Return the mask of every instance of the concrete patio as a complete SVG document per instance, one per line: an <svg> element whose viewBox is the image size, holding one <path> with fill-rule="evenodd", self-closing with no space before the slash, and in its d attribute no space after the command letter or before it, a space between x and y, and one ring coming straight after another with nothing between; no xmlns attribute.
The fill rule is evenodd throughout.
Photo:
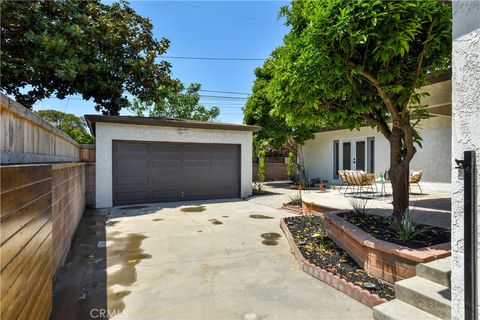
<svg viewBox="0 0 480 320"><path fill-rule="evenodd" d="M92 213L85 216L79 228L69 256L55 289L54 308L51 319L81 319L98 317L101 311L107 309L112 319L371 319L373 313L370 309L300 270L279 227L279 219L292 213L242 200L221 201L181 202L154 205L113 208L106 222L104 216Z"/></svg>
<svg viewBox="0 0 480 320"><path fill-rule="evenodd" d="M337 190L329 190L325 192L313 191L305 191L302 196L303 202L309 203L328 208L340 210L352 210L352 201L366 201L366 209L367 213L376 215L387 216L391 215L393 207L391 196L381 197L375 196L368 198L372 195L360 196L349 194L345 195ZM428 225L446 228L450 228L451 222L451 202L449 194L435 193L423 194L410 194L410 210L420 223Z"/></svg>
<svg viewBox="0 0 480 320"><path fill-rule="evenodd" d="M410 193L410 210L420 222L428 225L449 228L451 227L451 194L441 190L433 184L426 183L421 185L424 191L424 194L414 193ZM345 189L340 192L337 187L336 189L327 189L324 193L314 189L302 191L302 199L304 202L313 203L319 206L336 210L350 210L353 208L351 202L357 197L349 191L345 196L343 193ZM268 182L264 183L263 189L270 193L250 197L247 201L276 208L281 208L282 204L291 201L294 197L298 196L298 190L294 189L290 189L290 182ZM392 201L391 190L387 189L387 194L381 197L379 193L364 195L369 198L366 205L367 213L385 216L390 215L393 208ZM377 189L380 190L380 184Z"/></svg>

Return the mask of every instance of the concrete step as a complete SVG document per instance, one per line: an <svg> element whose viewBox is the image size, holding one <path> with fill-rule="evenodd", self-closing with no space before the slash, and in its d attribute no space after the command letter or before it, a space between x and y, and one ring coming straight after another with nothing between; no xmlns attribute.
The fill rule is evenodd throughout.
<svg viewBox="0 0 480 320"><path fill-rule="evenodd" d="M449 288L451 288L451 257L444 258L426 263L420 264L416 265L416 275Z"/></svg>
<svg viewBox="0 0 480 320"><path fill-rule="evenodd" d="M440 318L434 316L397 299L373 307L373 318L376 320L440 320Z"/></svg>
<svg viewBox="0 0 480 320"><path fill-rule="evenodd" d="M451 319L451 293L449 288L418 276L416 276L411 278L400 281L395 284L396 298L415 307L442 319Z"/></svg>

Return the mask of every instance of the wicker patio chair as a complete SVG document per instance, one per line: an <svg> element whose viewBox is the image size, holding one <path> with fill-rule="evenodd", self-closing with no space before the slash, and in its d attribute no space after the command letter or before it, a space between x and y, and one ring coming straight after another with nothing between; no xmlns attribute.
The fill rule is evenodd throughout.
<svg viewBox="0 0 480 320"><path fill-rule="evenodd" d="M376 186L375 181L375 174L371 173L366 173L363 171L345 170L345 179L348 186L356 187L356 193L361 195L364 191L364 188L366 188L365 193L370 189L372 193L374 191L373 186L377 187Z"/></svg>
<svg viewBox="0 0 480 320"><path fill-rule="evenodd" d="M346 180L345 174L345 170L338 170L338 175L341 181L341 183L339 187L339 192L341 192L342 187L344 187L345 185L346 188L344 192L344 195L347 192L348 188L348 184Z"/></svg>
<svg viewBox="0 0 480 320"><path fill-rule="evenodd" d="M409 191L411 194L411 188L412 184L416 184L419 189L421 194L423 194L423 192L419 183L423 175L423 171L419 170L421 171L412 171L409 181Z"/></svg>

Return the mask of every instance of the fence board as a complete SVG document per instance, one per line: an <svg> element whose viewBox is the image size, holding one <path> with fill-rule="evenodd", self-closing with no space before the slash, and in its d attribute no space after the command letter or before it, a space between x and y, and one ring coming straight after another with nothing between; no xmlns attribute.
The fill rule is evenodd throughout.
<svg viewBox="0 0 480 320"><path fill-rule="evenodd" d="M1 167L0 201L4 204L4 197L9 199L7 202L8 214L3 214L3 206L0 221L1 245L0 249L1 261L1 269L0 280L2 284L1 296L2 304L0 310L0 317L4 319L16 319L20 317L21 313L28 314L36 308L36 304L40 302L38 294L44 294L41 290L34 289L34 285L40 281L42 287L52 287L51 268L51 199L51 166L27 166ZM43 181L38 197L29 202L26 206L15 206L11 201L15 198L22 202L21 195L25 195L25 190L40 181ZM47 300L50 306L38 307L45 312L51 312L51 300ZM45 314L36 314L34 318L45 319L49 316ZM27 179L30 173L31 180Z"/></svg>
<svg viewBox="0 0 480 320"><path fill-rule="evenodd" d="M0 153L1 151L0 163L5 164L33 163L79 161L79 145L70 137L16 102L3 94L0 94L0 116L2 120L0 127L2 139L0 139Z"/></svg>

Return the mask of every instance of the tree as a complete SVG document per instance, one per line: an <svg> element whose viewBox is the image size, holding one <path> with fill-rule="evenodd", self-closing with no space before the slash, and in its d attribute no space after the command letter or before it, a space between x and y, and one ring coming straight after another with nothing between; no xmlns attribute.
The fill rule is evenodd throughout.
<svg viewBox="0 0 480 320"><path fill-rule="evenodd" d="M252 88L252 94L249 98L243 109L244 123L250 125L259 125L263 129L256 133L256 138L258 143L266 145L272 148L277 149L287 145L296 149L296 144L302 144L307 140L313 138L312 132L314 128L303 126L297 126L292 123L291 125L286 122L286 118L281 113L273 113L274 109L274 105L269 97L269 85L273 77L273 73L275 66L275 51L271 58L266 60L263 66L255 69L255 73L256 79Z"/></svg>
<svg viewBox="0 0 480 320"><path fill-rule="evenodd" d="M45 120L74 139L77 143L82 144L91 144L95 143L95 139L88 131L86 122L83 117L78 117L74 115L54 110L39 110L34 112L36 115Z"/></svg>
<svg viewBox="0 0 480 320"><path fill-rule="evenodd" d="M156 99L145 103L135 99L133 103L129 109L138 116L143 117L147 116L152 117L161 117L187 119L202 121L209 121L213 120L218 116L220 112L218 107L212 107L208 108L200 104L200 96L199 92L201 85L197 83L192 84L186 88L181 82L177 82L175 86L160 86L157 90Z"/></svg>
<svg viewBox="0 0 480 320"><path fill-rule="evenodd" d="M284 39L283 46L276 50L276 64L268 90L277 114L284 114L289 124L298 126L315 124L331 127L342 127L354 129L366 124L380 131L390 144L390 175L393 191L394 216L401 216L408 206L409 165L416 152L416 145L421 146L421 138L416 129L419 121L428 115L421 103L422 93L420 88L428 83L427 76L440 74L451 66L451 6L436 0L413 1L349 0L333 0L311 1L296 1L280 10L286 18L286 24L292 28Z"/></svg>
<svg viewBox="0 0 480 320"><path fill-rule="evenodd" d="M2 73L1 90L14 96L17 101L29 109L39 100L53 96L62 99L69 95L80 94L86 100L93 99L97 110L107 114L117 115L120 109L129 105L126 95L128 93L143 101L153 97L158 86L171 84L169 63L158 60L159 56L166 52L170 42L164 38L158 40L153 37L151 21L138 15L125 1L109 4L97 0L91 1L74 0L68 1L19 1L7 0L0 2L1 16L1 67Z"/></svg>
<svg viewBox="0 0 480 320"><path fill-rule="evenodd" d="M299 173L301 182L305 183L303 160L302 145L305 141L314 137L313 134L319 127L313 123L311 126L303 125L298 125L292 122L287 122L284 113L275 113L273 103L269 96L269 84L273 78L273 74L276 64L276 52L274 51L271 58L266 61L263 66L255 70L256 79L252 89L252 93L243 109L244 119L244 123L250 125L258 125L263 128L254 135L254 141L259 149L268 147L274 149L279 149L285 147L299 154L295 163Z"/></svg>

